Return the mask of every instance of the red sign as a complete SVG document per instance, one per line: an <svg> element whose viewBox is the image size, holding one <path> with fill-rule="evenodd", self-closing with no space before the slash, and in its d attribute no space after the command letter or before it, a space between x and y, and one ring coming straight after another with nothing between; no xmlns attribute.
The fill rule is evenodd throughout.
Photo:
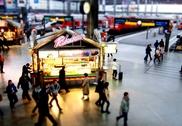
<svg viewBox="0 0 182 126"><path fill-rule="evenodd" d="M71 38L69 38L69 35L63 36L58 37L54 42L55 44L54 43L54 48L62 47L62 46L72 43L82 40L85 38L85 35L81 34L82 35L78 34L73 34Z"/></svg>

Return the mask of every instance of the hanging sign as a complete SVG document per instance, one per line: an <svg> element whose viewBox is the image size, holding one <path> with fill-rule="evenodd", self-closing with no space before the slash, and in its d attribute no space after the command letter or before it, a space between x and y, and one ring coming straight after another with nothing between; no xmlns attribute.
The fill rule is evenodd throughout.
<svg viewBox="0 0 182 126"><path fill-rule="evenodd" d="M70 39L68 34L65 36L61 36L57 38L54 42L54 48L62 47L62 46L72 43L83 40L85 37L85 35L81 34L73 34L71 38Z"/></svg>

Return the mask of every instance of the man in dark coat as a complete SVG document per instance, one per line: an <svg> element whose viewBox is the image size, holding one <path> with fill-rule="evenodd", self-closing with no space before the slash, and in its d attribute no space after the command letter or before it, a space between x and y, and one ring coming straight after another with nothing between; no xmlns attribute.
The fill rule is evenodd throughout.
<svg viewBox="0 0 182 126"><path fill-rule="evenodd" d="M159 43L157 39L156 42L155 41L154 45L156 51L159 45Z"/></svg>
<svg viewBox="0 0 182 126"><path fill-rule="evenodd" d="M26 99L30 101L31 101L31 98L28 91L29 91L29 83L31 83L31 81L29 77L27 76L29 75L24 74L20 77L17 87L19 90L20 85L23 91L22 94L22 99Z"/></svg>
<svg viewBox="0 0 182 126"><path fill-rule="evenodd" d="M22 70L22 76L24 74L28 75L28 72L29 74L31 70L30 65L28 62L25 66L24 64Z"/></svg>
<svg viewBox="0 0 182 126"><path fill-rule="evenodd" d="M95 103L97 106L101 106L101 95L104 88L104 83L103 76L104 72L100 72L99 70L99 74L98 83L96 87L95 92L99 94L99 98L98 99Z"/></svg>
<svg viewBox="0 0 182 126"><path fill-rule="evenodd" d="M63 66L61 70L59 72L59 81L60 87L61 89L65 89L68 94L69 91L66 83L65 76L65 66Z"/></svg>
<svg viewBox="0 0 182 126"><path fill-rule="evenodd" d="M5 93L7 93L9 101L10 101L10 106L12 113L14 110L14 105L18 102L18 98L16 94L17 90L16 87L12 81L13 80L8 80L8 87L7 85Z"/></svg>
<svg viewBox="0 0 182 126"><path fill-rule="evenodd" d="M152 60L151 53L152 49L151 48L151 44L148 44L146 48L146 56L144 58L145 61L147 61L149 55L150 59L151 60Z"/></svg>
<svg viewBox="0 0 182 126"><path fill-rule="evenodd" d="M35 125L36 126L41 126L43 122L45 117L48 117L49 119L53 124L53 126L57 126L57 122L56 121L50 113L49 110L48 100L49 100L48 94L45 87L43 87L39 94L39 98L40 98L38 101L37 105L38 105L39 112L39 116L38 121Z"/></svg>
<svg viewBox="0 0 182 126"><path fill-rule="evenodd" d="M164 48L164 42L162 38L160 42L159 41L159 46L163 48Z"/></svg>

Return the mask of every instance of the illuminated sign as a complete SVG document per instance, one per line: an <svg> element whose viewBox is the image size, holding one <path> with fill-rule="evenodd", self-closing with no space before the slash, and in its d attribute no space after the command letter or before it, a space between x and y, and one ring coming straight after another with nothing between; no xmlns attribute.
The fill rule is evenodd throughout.
<svg viewBox="0 0 182 126"><path fill-rule="evenodd" d="M123 24L132 26L136 26L139 25L137 26L148 27L168 27L169 25L169 20L167 20L159 19L161 20L157 19L149 19L135 18L115 18L115 25L118 24Z"/></svg>
<svg viewBox="0 0 182 126"><path fill-rule="evenodd" d="M164 26L162 27L167 26L168 26L169 22L167 21L156 21L155 24L157 26Z"/></svg>
<svg viewBox="0 0 182 126"><path fill-rule="evenodd" d="M58 37L54 42L54 48L62 47L62 46L72 43L83 40L85 37L85 35L81 34L83 35L75 34L77 33L73 34L71 38L69 38L69 35L63 36Z"/></svg>

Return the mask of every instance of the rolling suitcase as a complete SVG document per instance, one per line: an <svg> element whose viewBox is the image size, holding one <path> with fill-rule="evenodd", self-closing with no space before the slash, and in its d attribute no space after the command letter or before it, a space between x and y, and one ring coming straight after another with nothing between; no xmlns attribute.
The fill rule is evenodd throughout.
<svg viewBox="0 0 182 126"><path fill-rule="evenodd" d="M122 80L123 76L123 72L121 72L121 65L119 65L119 69L118 80Z"/></svg>
<svg viewBox="0 0 182 126"><path fill-rule="evenodd" d="M119 72L118 79L118 80L122 80L123 76L123 72Z"/></svg>

